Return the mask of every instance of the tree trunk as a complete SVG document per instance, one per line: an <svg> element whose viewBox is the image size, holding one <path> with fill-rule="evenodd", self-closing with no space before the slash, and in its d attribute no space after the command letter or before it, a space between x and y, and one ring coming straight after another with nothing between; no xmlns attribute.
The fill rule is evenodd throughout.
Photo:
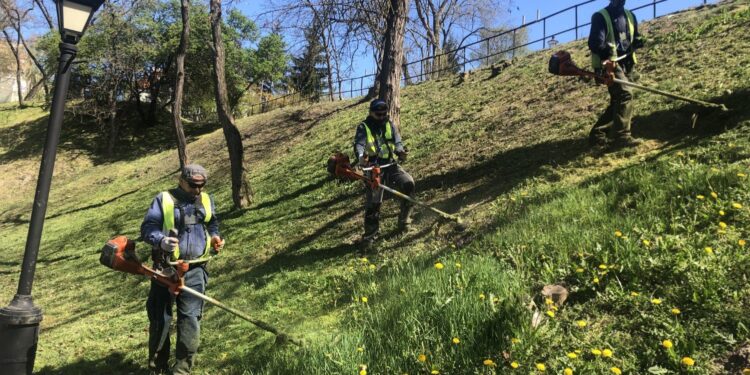
<svg viewBox="0 0 750 375"><path fill-rule="evenodd" d="M23 107L23 97L21 81L21 66L19 46L20 38L17 38L16 45L14 46L9 34L3 28L3 33L13 55L16 63L16 80L18 92L17 91L19 107Z"/></svg>
<svg viewBox="0 0 750 375"><path fill-rule="evenodd" d="M403 58L402 69L405 82L405 85L408 85L412 84L412 78L408 69L408 63L406 57L404 53Z"/></svg>
<svg viewBox="0 0 750 375"><path fill-rule="evenodd" d="M42 65L31 51L26 42L19 33L19 37L27 53L32 60L35 65L42 75L41 81L44 88L45 98L49 97L49 89L47 84L48 76L45 71ZM38 83L29 92L26 97L31 98L38 88Z"/></svg>
<svg viewBox="0 0 750 375"><path fill-rule="evenodd" d="M252 190L245 174L244 159L244 151L240 132L234 123L234 119L228 107L228 97L225 76L225 58L221 27L222 19L221 0L210 0L210 17L213 45L213 67L217 113L220 122L222 126L229 153L232 179L232 199L235 208L244 208L252 202Z"/></svg>
<svg viewBox="0 0 750 375"><path fill-rule="evenodd" d="M108 140L106 154L108 158L113 158L119 136L120 124L116 121L117 115L117 94L120 82L119 78L116 78L112 89L108 96L108 110L109 114L108 119L110 132L110 136Z"/></svg>
<svg viewBox="0 0 750 375"><path fill-rule="evenodd" d="M43 0L34 0L34 3L38 6L42 13L46 22L51 30L56 30L56 27L49 12L44 3Z"/></svg>
<svg viewBox="0 0 750 375"><path fill-rule="evenodd" d="M321 31L321 36L324 46L326 63L327 77L327 84L328 82L330 100L333 101L335 100L334 93L333 75L331 58L330 53L331 55L330 46L330 40L326 37L325 30Z"/></svg>
<svg viewBox="0 0 750 375"><path fill-rule="evenodd" d="M181 0L182 30L176 58L176 80L172 108L173 124L176 136L179 161L181 169L189 163L187 152L187 144L181 119L185 72L184 66L187 46L190 30L189 18L190 0ZM152 96L151 99L153 105L157 98Z"/></svg>
<svg viewBox="0 0 750 375"><path fill-rule="evenodd" d="M405 34L405 27L408 14L409 0L390 0L391 6L388 14L384 48L380 72L380 85L379 98L385 101L388 105L391 122L396 128L400 128L400 82L402 74L402 65L404 57L403 45Z"/></svg>

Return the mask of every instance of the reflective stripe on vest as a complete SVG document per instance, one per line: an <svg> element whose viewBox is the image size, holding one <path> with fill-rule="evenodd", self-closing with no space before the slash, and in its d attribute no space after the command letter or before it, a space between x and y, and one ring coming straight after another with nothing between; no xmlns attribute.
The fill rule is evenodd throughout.
<svg viewBox="0 0 750 375"><path fill-rule="evenodd" d="M362 124L366 130L367 142L365 146L365 149L369 157L378 157L382 159L391 159L394 151L395 151L395 147L392 128L392 124L387 121L384 138L379 136L377 142L370 129L364 121ZM387 147L381 147L378 154L378 145L384 145Z"/></svg>
<svg viewBox="0 0 750 375"><path fill-rule="evenodd" d="M161 192L162 199L163 229L163 234L168 236L171 229L175 229L175 213L174 215L175 203L173 197L169 192ZM204 227L212 218L212 209L209 195L202 192L200 197L202 205L205 211L205 216L203 220ZM207 230L204 230L206 238L206 245L203 253L200 258L201 259L207 257L209 253L210 243L210 236ZM172 260L178 260L180 253L179 246L177 246L172 256Z"/></svg>
<svg viewBox="0 0 750 375"><path fill-rule="evenodd" d="M614 28L613 22L607 9L606 8L599 11L598 13L602 15L604 18L607 29L606 41L611 49L610 54L613 60L617 58L618 54ZM631 46L634 41L635 35L635 19L631 11L626 9L625 12L628 25L628 31L629 31ZM603 67L600 56L596 53L592 53L592 65L594 69L602 69ZM631 54L634 63L637 63L637 59L634 50Z"/></svg>

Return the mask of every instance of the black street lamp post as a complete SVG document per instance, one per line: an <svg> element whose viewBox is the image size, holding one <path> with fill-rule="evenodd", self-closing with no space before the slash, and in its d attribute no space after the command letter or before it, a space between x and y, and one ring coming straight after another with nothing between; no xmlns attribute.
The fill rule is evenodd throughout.
<svg viewBox="0 0 750 375"><path fill-rule="evenodd" d="M70 69L77 52L77 44L91 20L92 16L105 0L56 0L58 20L62 39L60 46L60 56L58 70L55 80L55 88L48 125L47 137L42 157L21 272L17 292L10 304L0 310L0 372L7 375L32 374L35 359L40 323L43 317L41 309L34 304L31 294L34 275L56 155L63 118L66 97L70 79Z"/></svg>

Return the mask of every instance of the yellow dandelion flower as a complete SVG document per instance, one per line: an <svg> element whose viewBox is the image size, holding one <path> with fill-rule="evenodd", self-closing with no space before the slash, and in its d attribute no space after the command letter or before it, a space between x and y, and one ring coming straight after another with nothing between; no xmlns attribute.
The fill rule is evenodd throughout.
<svg viewBox="0 0 750 375"><path fill-rule="evenodd" d="M646 239L645 239L643 240L642 241L643 245L647 247L650 246L650 241Z"/></svg>
<svg viewBox="0 0 750 375"><path fill-rule="evenodd" d="M606 270L608 268L606 264L600 264L599 267L599 269L604 270Z"/></svg>
<svg viewBox="0 0 750 375"><path fill-rule="evenodd" d="M598 356L602 355L602 351L598 349L591 349L591 354L595 355L593 356Z"/></svg>
<svg viewBox="0 0 750 375"><path fill-rule="evenodd" d="M545 372L546 371L546 367L544 363L537 363L536 365L536 369L541 372Z"/></svg>
<svg viewBox="0 0 750 375"><path fill-rule="evenodd" d="M743 178L747 176L745 173L737 173L737 176L741 178Z"/></svg>
<svg viewBox="0 0 750 375"><path fill-rule="evenodd" d="M732 204L732 207L736 209L741 209L743 208L742 204L738 203L736 203L736 202Z"/></svg>
<svg viewBox="0 0 750 375"><path fill-rule="evenodd" d="M367 303L367 297L363 297L359 299L363 302L361 303Z"/></svg>
<svg viewBox="0 0 750 375"><path fill-rule="evenodd" d="M514 368L512 369L516 369L520 366L518 362L514 361L512 363L511 361L510 367Z"/></svg>
<svg viewBox="0 0 750 375"><path fill-rule="evenodd" d="M586 321L582 320L578 320L577 322L576 320L576 324L579 328L583 328L586 327L587 323Z"/></svg>
<svg viewBox="0 0 750 375"><path fill-rule="evenodd" d="M613 351L609 349L604 349L602 352L602 356L605 357L609 358L613 356Z"/></svg>
<svg viewBox="0 0 750 375"><path fill-rule="evenodd" d="M452 343L457 345L458 344L460 343L460 339L458 337L454 337L452 340Z"/></svg>
<svg viewBox="0 0 750 375"><path fill-rule="evenodd" d="M685 155L684 152L680 151L679 150L676 154L676 155L681 157Z"/></svg>
<svg viewBox="0 0 750 375"><path fill-rule="evenodd" d="M496 365L494 361L491 359L485 359L483 362L484 365L489 367L494 366Z"/></svg>
<svg viewBox="0 0 750 375"><path fill-rule="evenodd" d="M511 341L512 344L516 344L520 343L521 340L517 338L512 338Z"/></svg>
<svg viewBox="0 0 750 375"><path fill-rule="evenodd" d="M549 317L554 318L555 316L555 312L551 310L547 311L546 313Z"/></svg>
<svg viewBox="0 0 750 375"><path fill-rule="evenodd" d="M440 373L439 371L435 369L436 370L432 370L431 373L433 375L439 375Z"/></svg>
<svg viewBox="0 0 750 375"><path fill-rule="evenodd" d="M618 238L623 236L623 233L621 231L617 230L618 231L614 231L616 232L614 233L617 238L618 236Z"/></svg>
<svg viewBox="0 0 750 375"><path fill-rule="evenodd" d="M704 249L707 254L711 255L713 254L713 250L712 247L705 247L705 249Z"/></svg>
<svg viewBox="0 0 750 375"><path fill-rule="evenodd" d="M434 267L438 270L442 270L444 267L444 265L440 262L438 262L434 264Z"/></svg>
<svg viewBox="0 0 750 375"><path fill-rule="evenodd" d="M359 371L359 375L367 375L367 373L366 369L363 369Z"/></svg>
<svg viewBox="0 0 750 375"><path fill-rule="evenodd" d="M356 349L358 353L359 351L360 353L364 351L364 348L362 347L359 347Z"/></svg>
<svg viewBox="0 0 750 375"><path fill-rule="evenodd" d="M718 194L715 192L711 192L710 194L714 199L718 199Z"/></svg>
<svg viewBox="0 0 750 375"><path fill-rule="evenodd" d="M620 369L617 367L613 367L610 369L613 374L617 375L621 375L622 373L621 369Z"/></svg>
<svg viewBox="0 0 750 375"><path fill-rule="evenodd" d="M705 199L705 196L701 195L697 195L696 197L698 200L702 200Z"/></svg>
<svg viewBox="0 0 750 375"><path fill-rule="evenodd" d="M653 298L652 300L651 298L651 303L657 305L658 305L662 303L662 300L658 298Z"/></svg>
<svg viewBox="0 0 750 375"><path fill-rule="evenodd" d="M577 358L577 354L574 352L569 352L568 354L567 352L567 357L571 359L575 359Z"/></svg>
<svg viewBox="0 0 750 375"><path fill-rule="evenodd" d="M724 210L720 210L719 213L720 216L725 216L725 214L726 214Z"/></svg>
<svg viewBox="0 0 750 375"><path fill-rule="evenodd" d="M403 288L401 288L400 291L400 293L405 294L406 292L407 291Z"/></svg>
<svg viewBox="0 0 750 375"><path fill-rule="evenodd" d="M574 373L572 369L570 368L565 368L564 371L564 375L573 375Z"/></svg>
<svg viewBox="0 0 750 375"><path fill-rule="evenodd" d="M377 268L376 267L374 264L370 264L369 266L369 270L372 271L373 271Z"/></svg>
<svg viewBox="0 0 750 375"><path fill-rule="evenodd" d="M427 358L425 354L419 354L417 359L418 359L419 362L424 362L422 363L426 362Z"/></svg>
<svg viewBox="0 0 750 375"><path fill-rule="evenodd" d="M671 340L666 339L662 341L662 346L666 349L671 349L673 346L673 344Z"/></svg>
<svg viewBox="0 0 750 375"><path fill-rule="evenodd" d="M719 226L721 229L725 229L727 228L727 224L724 222L719 222Z"/></svg>
<svg viewBox="0 0 750 375"><path fill-rule="evenodd" d="M712 172L716 173L720 172L720 169L716 168L717 167L712 167L711 170Z"/></svg>
<svg viewBox="0 0 750 375"><path fill-rule="evenodd" d="M584 271L584 269L582 268L576 268L575 272L578 273L583 273Z"/></svg>
<svg viewBox="0 0 750 375"><path fill-rule="evenodd" d="M598 277L594 277L593 282L595 284L599 284L599 279Z"/></svg>
<svg viewBox="0 0 750 375"><path fill-rule="evenodd" d="M365 257L362 258L360 258L361 263L366 264L370 261Z"/></svg>
<svg viewBox="0 0 750 375"><path fill-rule="evenodd" d="M673 315L677 315L681 314L681 310L678 308L673 308L670 310Z"/></svg>
<svg viewBox="0 0 750 375"><path fill-rule="evenodd" d="M634 291L630 293L630 296L634 297L638 297L640 294L641 293L637 292Z"/></svg>
<svg viewBox="0 0 750 375"><path fill-rule="evenodd" d="M551 298L547 297L546 299L545 297L545 303L546 305L550 305L554 304L554 302Z"/></svg>
<svg viewBox="0 0 750 375"><path fill-rule="evenodd" d="M744 247L746 244L746 240L742 239L741 238L738 242L738 245L742 247Z"/></svg>
<svg viewBox="0 0 750 375"><path fill-rule="evenodd" d="M695 360L689 357L683 357L681 361L682 364L686 366L690 367L695 365Z"/></svg>
<svg viewBox="0 0 750 375"><path fill-rule="evenodd" d="M461 263L457 262L455 264L456 268L461 269L462 265Z"/></svg>
<svg viewBox="0 0 750 375"><path fill-rule="evenodd" d="M481 301L482 300L485 300L486 298L485 294L484 293L480 293L479 297Z"/></svg>

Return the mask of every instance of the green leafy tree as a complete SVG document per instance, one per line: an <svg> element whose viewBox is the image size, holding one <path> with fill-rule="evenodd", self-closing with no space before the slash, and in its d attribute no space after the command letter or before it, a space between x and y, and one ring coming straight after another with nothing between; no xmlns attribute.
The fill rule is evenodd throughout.
<svg viewBox="0 0 750 375"><path fill-rule="evenodd" d="M300 56L293 58L293 66L291 76L291 81L294 89L304 97L315 101L319 100L322 95L323 89L326 86L327 72L325 65L324 47L320 40L316 25L305 30L305 36L306 44Z"/></svg>

